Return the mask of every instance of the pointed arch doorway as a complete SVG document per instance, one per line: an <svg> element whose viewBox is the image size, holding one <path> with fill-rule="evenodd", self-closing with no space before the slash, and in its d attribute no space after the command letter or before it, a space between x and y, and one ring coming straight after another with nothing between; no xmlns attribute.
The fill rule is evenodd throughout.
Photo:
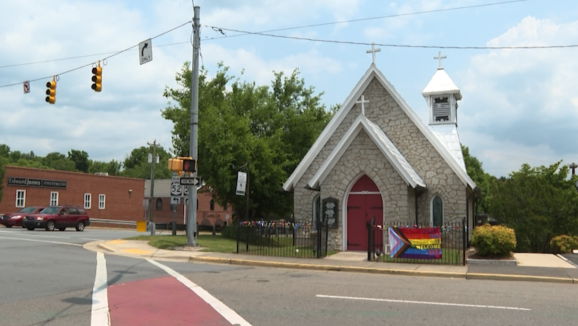
<svg viewBox="0 0 578 326"><path fill-rule="evenodd" d="M347 203L347 250L356 251L360 251L367 250L368 238L367 224L374 216L376 222L380 224L383 218L383 206L382 197L377 186L367 175L363 175L353 186L348 196Z"/></svg>

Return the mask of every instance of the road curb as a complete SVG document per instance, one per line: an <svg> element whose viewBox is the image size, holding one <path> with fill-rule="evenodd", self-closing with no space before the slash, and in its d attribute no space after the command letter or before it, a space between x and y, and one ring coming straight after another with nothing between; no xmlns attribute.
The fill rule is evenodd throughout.
<svg viewBox="0 0 578 326"><path fill-rule="evenodd" d="M111 253L115 253L116 251L116 250L102 243L98 243L97 246L97 247L107 251Z"/></svg>
<svg viewBox="0 0 578 326"><path fill-rule="evenodd" d="M195 257L190 257L188 261L195 262L203 262L253 266L270 267L297 269L319 270L330 271L358 272L378 274L404 275L409 276L428 276L454 278L465 278L466 273L444 272L405 270L368 267L332 265L314 264L290 263L284 262L264 261L226 258L207 256L199 256Z"/></svg>
<svg viewBox="0 0 578 326"><path fill-rule="evenodd" d="M517 281L525 281L542 282L555 283L574 284L578 284L576 279L563 277L536 276L531 275L509 274L502 274L480 273L466 273L466 279L487 280L494 280Z"/></svg>

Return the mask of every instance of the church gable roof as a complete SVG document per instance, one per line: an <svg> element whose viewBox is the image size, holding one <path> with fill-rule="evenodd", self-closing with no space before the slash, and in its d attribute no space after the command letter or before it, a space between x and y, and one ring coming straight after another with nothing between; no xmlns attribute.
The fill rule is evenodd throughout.
<svg viewBox="0 0 578 326"><path fill-rule="evenodd" d="M331 120L325 128L291 175L286 181L283 186L284 190L288 191L294 188L297 183L301 179L316 157L327 143L335 131L341 124L347 115L354 106L356 101L374 78L379 82L398 104L403 111L432 145L463 183L473 189L476 185L467 174L465 170L460 165L447 149L433 133L419 118L385 77L377 68L375 64L371 64L360 80Z"/></svg>
<svg viewBox="0 0 578 326"><path fill-rule="evenodd" d="M419 175L395 146L379 126L369 120L361 114L353 123L349 129L327 158L313 177L308 183L308 187L317 188L322 181L326 178L329 173L359 133L364 130L369 137L383 154L389 162L407 184L413 188L420 187L425 188L425 183Z"/></svg>

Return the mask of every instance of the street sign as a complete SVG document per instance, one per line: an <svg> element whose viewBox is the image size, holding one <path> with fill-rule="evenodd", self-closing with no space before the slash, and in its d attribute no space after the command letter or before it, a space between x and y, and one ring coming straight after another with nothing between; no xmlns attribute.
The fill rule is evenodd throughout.
<svg viewBox="0 0 578 326"><path fill-rule="evenodd" d="M171 181L171 185L170 192L171 196L175 197L179 197L183 195L183 193L180 182L180 178L177 176L173 176L172 180Z"/></svg>
<svg viewBox="0 0 578 326"><path fill-rule="evenodd" d="M245 195L246 187L247 176L246 172L238 172L237 186L236 189L236 195Z"/></svg>
<svg viewBox="0 0 578 326"><path fill-rule="evenodd" d="M152 41L153 40L149 39L139 43L139 60L141 65L149 62L152 61Z"/></svg>
<svg viewBox="0 0 578 326"><path fill-rule="evenodd" d="M200 182L199 178L197 177L181 177L180 180L180 184L182 185L191 186L195 186L199 184Z"/></svg>

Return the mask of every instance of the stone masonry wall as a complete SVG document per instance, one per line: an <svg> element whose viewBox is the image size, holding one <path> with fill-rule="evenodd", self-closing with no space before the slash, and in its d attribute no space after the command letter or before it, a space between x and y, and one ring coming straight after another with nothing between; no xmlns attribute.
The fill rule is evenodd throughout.
<svg viewBox="0 0 578 326"><path fill-rule="evenodd" d="M374 77L363 93L369 102L365 106L365 114L368 119L379 125L389 138L426 183L427 190L418 195L418 217L420 224L430 224L431 199L437 194L442 198L445 222L466 216L466 188L459 178L432 145L378 81ZM351 153L351 148L371 141L366 135L364 140L361 132L359 138L355 140L330 175L321 186L321 198L332 196L340 200L339 225L343 225L343 214L341 207L344 194L363 172L371 177L378 186L384 199L384 216L388 219L396 214L401 218L405 217L415 222L415 204L412 190L408 191L407 185L402 181L403 187L395 180L389 176L388 168L395 172L384 157L377 148L371 149L367 146L360 155L351 157L349 162L342 159ZM347 131L356 117L361 113L360 105L356 105L350 111L298 182L294 189L294 215L297 221L312 221L312 200L319 192L305 189L305 186ZM348 168L355 171L339 177L348 179L338 185L332 178ZM332 233L334 249L339 249L342 234L340 230ZM376 158L375 151L381 155L383 171L377 172L377 164L371 161ZM396 196L386 193L395 189L400 189ZM345 162L353 164L352 166L340 166ZM385 206L386 197L389 202ZM323 189L330 186L331 190Z"/></svg>
<svg viewBox="0 0 578 326"><path fill-rule="evenodd" d="M343 240L343 233L347 222L345 213L347 201L347 193L362 175L367 175L376 184L381 193L383 206L383 215L377 222L402 220L406 219L409 213L407 203L407 186L403 180L366 133L362 130L321 185L321 198L333 197L339 199L339 220L338 229L330 229L329 242L329 249L340 249L344 247Z"/></svg>

